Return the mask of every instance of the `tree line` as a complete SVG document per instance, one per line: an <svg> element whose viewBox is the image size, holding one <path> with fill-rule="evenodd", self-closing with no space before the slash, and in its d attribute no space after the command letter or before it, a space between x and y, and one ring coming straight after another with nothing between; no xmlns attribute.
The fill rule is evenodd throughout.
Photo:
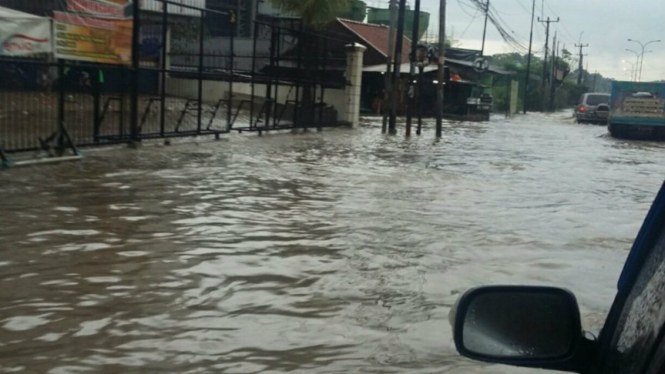
<svg viewBox="0 0 665 374"><path fill-rule="evenodd" d="M575 106L582 94L589 92L604 92L609 93L613 79L604 77L598 73L590 73L583 69L579 72L575 67L575 61L570 51L563 49L560 56L556 58L555 64L558 75L557 79L552 79L552 58L548 59L546 67L543 58L532 55L529 77L529 92L527 96L527 106L529 110L540 111L551 111ZM514 73L513 78L496 80L492 87L492 91L495 101L495 110L500 111L506 110L509 103L509 87L511 79L517 79L520 83L520 93L525 89L527 61L527 55L515 52L489 56L490 63L494 66L499 67ZM523 107L523 95L519 95L518 109ZM577 84L577 76L582 73L582 81L580 85ZM553 80L554 86L554 96L551 95L551 86Z"/></svg>

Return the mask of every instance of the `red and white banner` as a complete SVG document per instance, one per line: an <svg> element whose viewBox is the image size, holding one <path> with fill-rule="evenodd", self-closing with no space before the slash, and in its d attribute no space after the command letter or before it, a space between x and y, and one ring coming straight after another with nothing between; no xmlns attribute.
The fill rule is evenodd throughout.
<svg viewBox="0 0 665 374"><path fill-rule="evenodd" d="M76 12L96 15L117 17L122 18L128 17L132 15L132 1L128 0L67 0L67 10L70 12Z"/></svg>
<svg viewBox="0 0 665 374"><path fill-rule="evenodd" d="M26 57L31 56L52 53L51 23L49 19L35 16L28 14L4 8L0 8L0 56Z"/></svg>

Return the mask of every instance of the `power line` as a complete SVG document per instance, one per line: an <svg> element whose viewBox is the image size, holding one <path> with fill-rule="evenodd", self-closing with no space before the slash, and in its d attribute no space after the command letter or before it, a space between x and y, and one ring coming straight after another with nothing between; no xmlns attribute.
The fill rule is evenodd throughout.
<svg viewBox="0 0 665 374"><path fill-rule="evenodd" d="M475 6L467 4L464 4L461 0L457 0L457 2L460 6L461 10L470 17L475 17L464 9L466 7L468 7L476 11L476 15L479 10Z"/></svg>
<svg viewBox="0 0 665 374"><path fill-rule="evenodd" d="M465 34L468 30L472 24L478 16L479 10L476 9L476 13L474 14L466 27L462 33L459 37L461 39Z"/></svg>
<svg viewBox="0 0 665 374"><path fill-rule="evenodd" d="M565 33L572 39L566 41L573 42L574 44L575 38L572 34L567 28L563 22L561 24L563 28ZM544 4L550 11L554 16L559 17L559 16L552 8L548 3L547 0L544 0L543 2Z"/></svg>
<svg viewBox="0 0 665 374"><path fill-rule="evenodd" d="M520 51L526 51L527 49L518 39L513 36L514 32L504 25L505 22L496 11L494 7L490 7L488 14L489 19L495 27L505 42L512 46L515 50ZM485 5L486 4L479 0L470 0L476 7L478 9L484 11Z"/></svg>

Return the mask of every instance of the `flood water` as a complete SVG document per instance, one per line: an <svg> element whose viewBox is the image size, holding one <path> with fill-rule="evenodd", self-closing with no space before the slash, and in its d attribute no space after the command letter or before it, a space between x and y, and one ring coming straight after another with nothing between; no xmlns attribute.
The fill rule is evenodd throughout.
<svg viewBox="0 0 665 374"><path fill-rule="evenodd" d="M375 122L356 130L342 129L304 134L232 135L225 140L127 149L87 150L83 162L0 171L0 372L32 373L519 373L530 372L471 362L456 355L447 314L461 292L479 284L535 284L564 286L575 292L581 305L585 329L600 329L613 297L621 266L665 174L664 144L610 139L604 127L574 125L569 113L548 116L535 114L507 120L498 117L489 123L447 123L442 141L434 142L431 128L420 137L384 136Z"/></svg>

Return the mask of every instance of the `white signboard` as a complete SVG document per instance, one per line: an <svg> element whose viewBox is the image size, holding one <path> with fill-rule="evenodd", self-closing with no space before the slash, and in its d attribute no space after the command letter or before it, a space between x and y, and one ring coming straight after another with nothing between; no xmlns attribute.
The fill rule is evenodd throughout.
<svg viewBox="0 0 665 374"><path fill-rule="evenodd" d="M201 12L197 10L176 5L171 3L178 3L199 9L206 9L206 0L169 0L168 9L168 14L175 15L194 16L199 17L201 16ZM140 0L140 6L142 10L158 12L163 12L164 2L156 0Z"/></svg>
<svg viewBox="0 0 665 374"><path fill-rule="evenodd" d="M35 16L15 11L5 10L7 8L0 8L0 56L29 56L52 52L51 24L49 19Z"/></svg>

